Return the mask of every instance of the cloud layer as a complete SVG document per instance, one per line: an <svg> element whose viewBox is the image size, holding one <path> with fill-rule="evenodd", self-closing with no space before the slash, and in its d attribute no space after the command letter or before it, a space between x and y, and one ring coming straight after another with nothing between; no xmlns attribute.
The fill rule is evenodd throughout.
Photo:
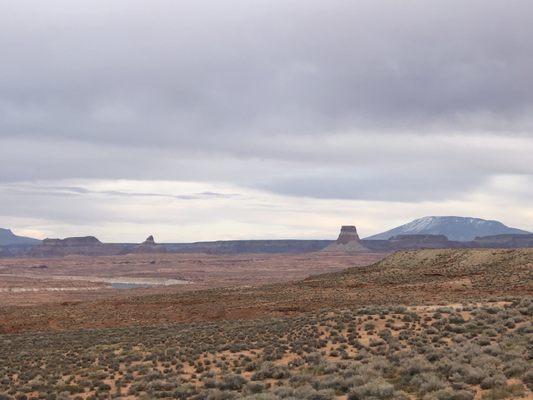
<svg viewBox="0 0 533 400"><path fill-rule="evenodd" d="M218 202L218 184L231 189L233 203L248 208L245 193L262 193L261 198L275 195L277 207L290 209L293 199L336 205L342 202L373 204L377 211L387 203L406 212L412 205L480 201L469 208L454 209L472 215L505 192L508 203L519 205L504 216L531 230L531 209L522 201L527 194L513 186L515 181L533 187L533 26L530 21L533 10L531 1L405 1L231 0L222 2L153 0L148 4L139 0L69 2L65 0L0 2L0 182L11 187L10 195L0 196L0 215L7 221L16 216L11 205L30 195L19 188L36 182L49 187L67 182L73 187L83 188L82 182L179 182L202 186L201 191L177 194L202 202ZM58 199L68 199L74 194L65 189L50 196L38 193L40 218L55 214ZM249 215L234 214L237 236L250 233L241 227L261 224ZM149 207L159 196L146 196L130 187L129 197ZM75 210L52 225L64 233L75 220ZM99 203L102 193L89 192L84 197ZM33 229L17 215L18 226ZM286 233L300 234L302 229L287 228ZM200 227L207 222L198 214L196 222ZM87 218L98 218L99 206Z"/></svg>

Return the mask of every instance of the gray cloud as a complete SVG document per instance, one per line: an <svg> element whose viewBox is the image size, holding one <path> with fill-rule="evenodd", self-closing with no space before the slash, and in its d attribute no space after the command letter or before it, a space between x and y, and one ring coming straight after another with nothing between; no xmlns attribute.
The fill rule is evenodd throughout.
<svg viewBox="0 0 533 400"><path fill-rule="evenodd" d="M195 193L179 194L173 194L142 191L144 192L134 191L108 190L94 190L83 187L69 186L56 186L33 184L17 184L13 185L5 185L1 188L6 192L16 193L19 195L42 196L56 196L61 197L84 196L88 195L91 196L98 195L102 196L134 198L153 197L181 200L195 200L234 199L240 197L240 194L230 193L222 193L207 191Z"/></svg>
<svg viewBox="0 0 533 400"><path fill-rule="evenodd" d="M233 0L221 2L153 0L148 8L145 1L50 1L45 5L37 1L0 2L0 180L6 182L84 178L223 182L293 196L346 199L417 201L460 198L486 185L495 175L533 176L530 154L533 148L533 47L532 2L524 0L505 3L489 0L455 1L309 1ZM217 194L185 195L217 198Z"/></svg>

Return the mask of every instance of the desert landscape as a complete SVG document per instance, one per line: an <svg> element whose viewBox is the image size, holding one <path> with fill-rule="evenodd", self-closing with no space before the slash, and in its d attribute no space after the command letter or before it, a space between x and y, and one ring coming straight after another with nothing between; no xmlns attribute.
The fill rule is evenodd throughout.
<svg viewBox="0 0 533 400"><path fill-rule="evenodd" d="M530 336L531 300L510 300L463 305L424 307L383 306L357 309L333 309L291 318L267 318L250 320L140 327L71 331L55 334L25 334L4 336L0 342L3 363L0 369L4 377L0 386L10 394L32 398L170 398L325 399L406 399L419 397L442 399L486 399L531 398L533 377L527 355Z"/></svg>
<svg viewBox="0 0 533 400"><path fill-rule="evenodd" d="M467 0L0 0L0 400L533 400L533 0Z"/></svg>
<svg viewBox="0 0 533 400"><path fill-rule="evenodd" d="M2 398L27 399L69 398L78 399L137 398L246 399L412 399L487 399L532 398L531 351L533 299L533 249L429 249L397 252L389 255L341 252L323 252L300 255L192 255L162 254L44 259L3 259L2 285L34 285L34 292L9 292L0 309L0 391ZM125 282L124 276L134 282L153 279L172 281L143 288L108 287L113 278ZM49 285L62 285L70 290L47 291Z"/></svg>

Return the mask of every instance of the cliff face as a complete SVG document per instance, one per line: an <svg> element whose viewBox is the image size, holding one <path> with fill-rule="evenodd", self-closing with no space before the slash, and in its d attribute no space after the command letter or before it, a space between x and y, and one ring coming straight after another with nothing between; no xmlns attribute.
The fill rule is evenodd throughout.
<svg viewBox="0 0 533 400"><path fill-rule="evenodd" d="M70 255L85 255L89 256L110 255L117 255L125 252L124 246L117 244L105 244L101 242L94 236L88 236L86 237L73 237L62 239L44 239L40 245L33 247L30 251L30 256L37 257L54 257Z"/></svg>
<svg viewBox="0 0 533 400"><path fill-rule="evenodd" d="M341 227L341 230L339 235L336 241L337 244L347 244L353 241L360 242L360 238L359 237L355 226L352 226L346 225Z"/></svg>

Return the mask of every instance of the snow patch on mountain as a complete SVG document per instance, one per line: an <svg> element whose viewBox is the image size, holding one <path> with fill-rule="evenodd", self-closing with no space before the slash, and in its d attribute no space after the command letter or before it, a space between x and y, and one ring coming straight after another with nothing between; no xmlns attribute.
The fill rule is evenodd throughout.
<svg viewBox="0 0 533 400"><path fill-rule="evenodd" d="M527 234L531 232L509 227L498 221L492 220L486 220L478 218L453 216L429 216L420 218L385 232L365 238L371 240L387 240L393 236L411 234L424 234L445 235L449 240L456 241L469 241L478 237L503 234Z"/></svg>

